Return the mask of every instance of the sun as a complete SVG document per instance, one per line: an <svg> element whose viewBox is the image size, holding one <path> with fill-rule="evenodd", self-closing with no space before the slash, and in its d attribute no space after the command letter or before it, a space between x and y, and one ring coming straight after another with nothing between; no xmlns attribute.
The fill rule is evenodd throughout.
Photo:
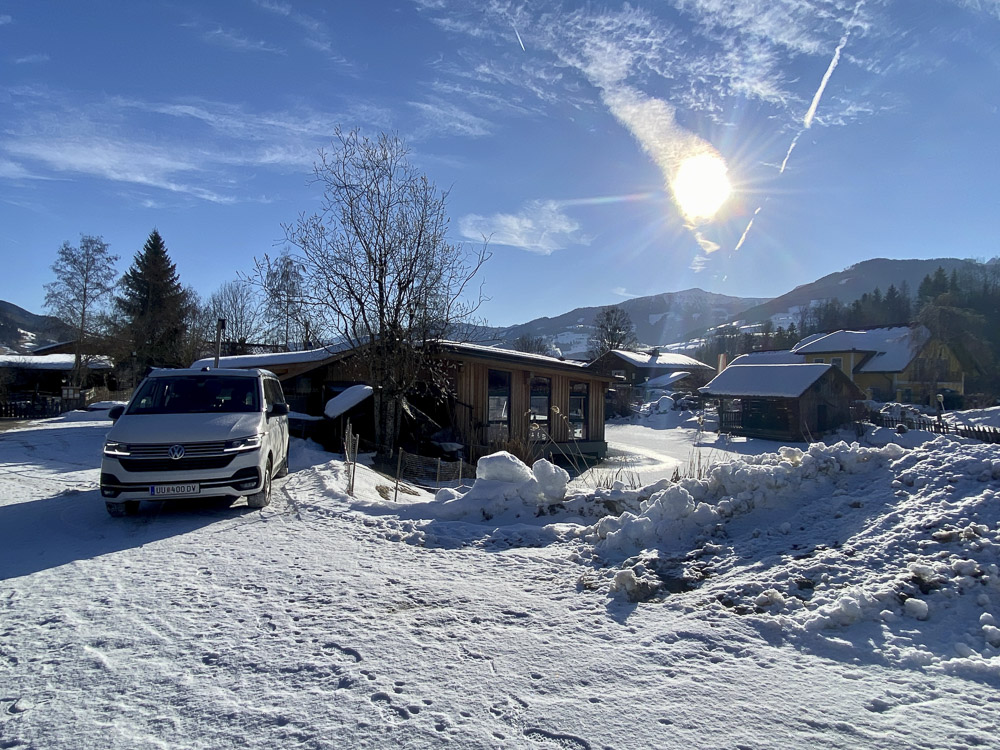
<svg viewBox="0 0 1000 750"><path fill-rule="evenodd" d="M702 153L686 159L681 163L671 183L671 189L676 202L686 218L693 222L706 221L712 219L731 194L732 188L727 176L727 167L721 157L711 153Z"/></svg>

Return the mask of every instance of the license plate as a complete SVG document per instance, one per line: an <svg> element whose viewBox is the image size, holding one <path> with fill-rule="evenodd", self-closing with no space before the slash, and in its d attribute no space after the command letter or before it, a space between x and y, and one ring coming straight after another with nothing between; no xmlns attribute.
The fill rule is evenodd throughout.
<svg viewBox="0 0 1000 750"><path fill-rule="evenodd" d="M158 485L150 486L150 495L154 497L186 496L200 494L200 484L192 483L194 484L180 484Z"/></svg>

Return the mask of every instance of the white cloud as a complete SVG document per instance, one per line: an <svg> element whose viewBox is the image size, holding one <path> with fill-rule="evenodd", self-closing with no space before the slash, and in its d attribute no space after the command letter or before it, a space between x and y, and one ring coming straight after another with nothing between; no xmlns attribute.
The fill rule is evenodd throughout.
<svg viewBox="0 0 1000 750"><path fill-rule="evenodd" d="M32 177L31 173L27 170L19 163L2 158L0 158L0 178L9 179L26 179Z"/></svg>
<svg viewBox="0 0 1000 750"><path fill-rule="evenodd" d="M414 135L418 138L443 135L454 135L470 137L480 137L489 135L492 131L490 122L463 109L456 104L440 99L435 98L428 101L420 102L409 101L409 105L420 112L424 123Z"/></svg>
<svg viewBox="0 0 1000 750"><path fill-rule="evenodd" d="M202 36L205 41L232 49L244 51L259 52L281 55L286 54L284 50L263 40L253 40L234 30L226 29L219 26L202 32Z"/></svg>
<svg viewBox="0 0 1000 750"><path fill-rule="evenodd" d="M546 255L573 245L590 244L590 238L582 234L580 224L563 211L564 203L551 200L543 201L537 200L529 203L517 214L498 213L491 216L472 214L463 217L459 222L460 235L464 238L478 242L485 236L493 244L515 247L531 252Z"/></svg>
<svg viewBox="0 0 1000 750"><path fill-rule="evenodd" d="M21 137L9 141L4 145L7 152L25 160L37 162L56 172L84 174L114 181L158 188L188 195L216 203L233 203L236 199L207 188L179 180L181 175L199 173L203 161L189 153L186 158L174 149L131 143L98 135L64 135L59 137Z"/></svg>
<svg viewBox="0 0 1000 750"><path fill-rule="evenodd" d="M623 287L618 286L611 290L613 294L620 297L629 299L637 297L641 295L629 292Z"/></svg>
<svg viewBox="0 0 1000 750"><path fill-rule="evenodd" d="M51 57L47 54L41 53L43 54L35 54L17 58L13 61L18 65L27 64L34 64L48 62Z"/></svg>
<svg viewBox="0 0 1000 750"><path fill-rule="evenodd" d="M257 5L264 10L275 14L287 19L305 31L304 45L322 53L332 61L339 64L348 65L348 61L334 50L329 31L325 23L314 17L296 10L292 4L276 0L254 0Z"/></svg>
<svg viewBox="0 0 1000 750"><path fill-rule="evenodd" d="M0 15L0 26L5 25L12 23L13 19L10 15Z"/></svg>

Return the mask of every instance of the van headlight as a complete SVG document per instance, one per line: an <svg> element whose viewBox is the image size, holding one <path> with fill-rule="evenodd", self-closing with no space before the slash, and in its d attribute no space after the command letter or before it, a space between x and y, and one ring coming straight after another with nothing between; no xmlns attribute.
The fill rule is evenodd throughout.
<svg viewBox="0 0 1000 750"><path fill-rule="evenodd" d="M256 450L260 448L262 440L262 435L257 435L234 439L226 442L224 448L224 452L246 452Z"/></svg>
<svg viewBox="0 0 1000 750"><path fill-rule="evenodd" d="M130 446L124 443L113 441L106 441L103 450L104 455L111 457L125 457L131 455Z"/></svg>

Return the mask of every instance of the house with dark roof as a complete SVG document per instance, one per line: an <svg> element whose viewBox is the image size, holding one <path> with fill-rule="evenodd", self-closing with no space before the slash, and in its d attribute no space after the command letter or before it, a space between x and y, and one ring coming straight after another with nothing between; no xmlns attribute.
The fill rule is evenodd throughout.
<svg viewBox="0 0 1000 750"><path fill-rule="evenodd" d="M841 370L872 400L930 404L935 403L937 393L964 395L965 377L961 363L948 345L935 337L923 326L912 327L898 326L854 331L843 330L810 338L799 343L790 351L803 357L806 363L831 364Z"/></svg>
<svg viewBox="0 0 1000 750"><path fill-rule="evenodd" d="M790 364L754 364L730 366L699 390L703 396L719 399L720 432L777 440L811 441L850 422L852 418L852 404L864 398L863 394L850 380L841 369L829 364L794 363Z"/></svg>
<svg viewBox="0 0 1000 750"><path fill-rule="evenodd" d="M75 367L75 355L71 353L57 354L52 353L41 355L0 355L0 373L5 389L8 393L34 393L58 397L63 393L63 389L69 382ZM106 384L113 365L108 357L87 356L82 360L84 388Z"/></svg>
<svg viewBox="0 0 1000 750"><path fill-rule="evenodd" d="M645 386L648 381L659 381L664 383L663 387L683 379L670 377L682 372L687 373L694 385L706 382L714 372L714 368L691 357L677 352L662 351L655 348L645 352L636 352L618 349L612 350L590 363L589 367L593 370L615 378L616 382L625 386L636 387Z"/></svg>

